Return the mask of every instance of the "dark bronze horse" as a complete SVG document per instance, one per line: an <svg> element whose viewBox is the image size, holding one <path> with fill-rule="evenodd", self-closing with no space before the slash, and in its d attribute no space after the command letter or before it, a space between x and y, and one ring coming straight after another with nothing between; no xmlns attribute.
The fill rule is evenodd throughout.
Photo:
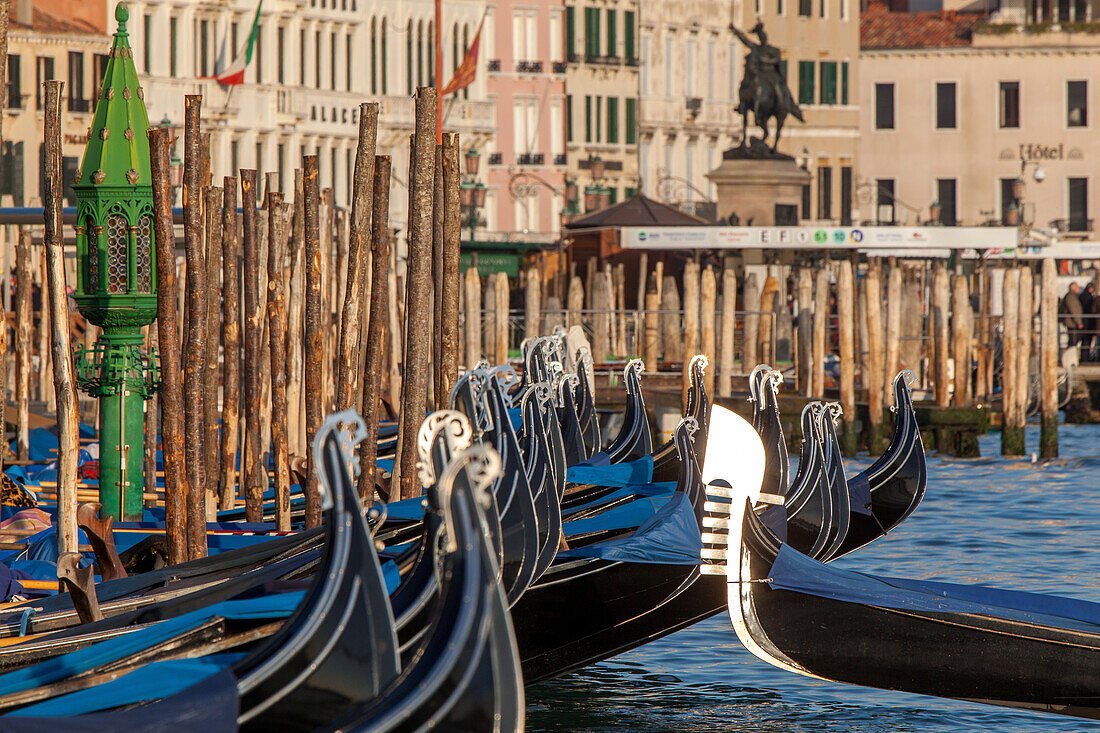
<svg viewBox="0 0 1100 733"><path fill-rule="evenodd" d="M739 86L739 103L736 111L743 116L743 129L742 148L748 144L749 135L748 113L752 111L755 123L762 131L765 144L769 135L769 120L774 118L776 122L775 136L770 151L775 153L786 117L790 115L804 122L801 110L791 94L780 66L781 54L778 48L769 44L762 24L758 22L751 31L761 42L755 43L745 34L731 24L730 29L750 51L746 56L744 76Z"/></svg>

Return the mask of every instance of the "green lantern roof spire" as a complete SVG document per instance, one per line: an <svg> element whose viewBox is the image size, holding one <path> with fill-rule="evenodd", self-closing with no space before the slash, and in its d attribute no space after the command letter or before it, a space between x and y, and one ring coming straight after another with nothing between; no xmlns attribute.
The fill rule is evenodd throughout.
<svg viewBox="0 0 1100 733"><path fill-rule="evenodd" d="M147 187L151 185L150 156L147 135L149 123L126 29L128 10L124 2L119 2L114 10L118 26L108 58L105 75L98 93L93 121L89 132L83 160L75 182L80 188L101 187Z"/></svg>

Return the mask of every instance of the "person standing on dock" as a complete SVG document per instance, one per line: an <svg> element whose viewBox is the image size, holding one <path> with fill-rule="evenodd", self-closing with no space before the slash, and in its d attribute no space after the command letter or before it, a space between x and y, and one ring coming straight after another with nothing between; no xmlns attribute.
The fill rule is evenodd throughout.
<svg viewBox="0 0 1100 733"><path fill-rule="evenodd" d="M1084 312L1080 297L1080 287L1078 283L1072 282L1062 302L1062 312L1068 315L1067 326L1069 333L1069 346L1076 346L1082 339L1083 322L1082 316Z"/></svg>

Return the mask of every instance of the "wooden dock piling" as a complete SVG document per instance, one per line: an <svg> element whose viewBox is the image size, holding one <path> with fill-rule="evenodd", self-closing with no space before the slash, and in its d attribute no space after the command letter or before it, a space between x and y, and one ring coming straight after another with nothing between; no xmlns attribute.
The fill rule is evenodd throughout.
<svg viewBox="0 0 1100 733"><path fill-rule="evenodd" d="M743 333L742 360L742 371L748 373L760 362L758 348L758 341L760 318L761 299L756 273L750 273L746 276L743 297L745 311Z"/></svg>
<svg viewBox="0 0 1100 733"><path fill-rule="evenodd" d="M864 373L864 386L867 395L869 423L866 428L868 449L872 456L882 452L883 422L884 349L883 337L881 275L881 259L875 258L870 261L865 281L866 293L867 345L866 369Z"/></svg>
<svg viewBox="0 0 1100 733"><path fill-rule="evenodd" d="M362 414L367 427L367 435L361 446L360 461L361 469L358 487L362 501L373 500L377 479L376 466L379 401L382 396L381 385L382 366L385 358L384 333L388 326L385 319L385 312L390 306L388 281L390 263L389 240L389 193L391 162L390 156L377 156L373 168L372 199L371 272L371 296L365 347L366 357L363 381ZM396 487L391 486L391 493Z"/></svg>
<svg viewBox="0 0 1100 733"><path fill-rule="evenodd" d="M461 228L462 224L460 188L461 184L460 159L460 140L458 134L444 133L443 138L443 204L444 210L443 233L443 279L441 312L441 398L443 406L448 406L451 392L458 379L458 371L460 344L458 329L461 282L460 266L461 250Z"/></svg>
<svg viewBox="0 0 1100 733"><path fill-rule="evenodd" d="M323 376L324 349L323 290L324 285L322 268L321 221L318 156L305 154L302 161L304 208L303 212L304 234L303 266L304 272L304 359L305 437L308 475L305 490L306 515L305 519L307 528L319 526L321 518L321 503L316 465L312 448L315 436L321 427L324 395Z"/></svg>
<svg viewBox="0 0 1100 733"><path fill-rule="evenodd" d="M207 521L216 521L218 506L218 488L220 472L219 428L220 343L222 312L222 247L221 210L222 188L209 186L205 189L206 291L206 348L203 372L203 385L204 407L203 411L204 433L205 499Z"/></svg>
<svg viewBox="0 0 1100 733"><path fill-rule="evenodd" d="M718 383L717 390L718 396L728 396L732 395L734 368L736 319L737 289L736 271L728 261L723 265L722 278L722 313L719 363L710 365L711 372L717 373Z"/></svg>
<svg viewBox="0 0 1100 733"><path fill-rule="evenodd" d="M808 396L820 398L825 394L825 357L826 351L827 329L829 318L829 304L830 276L828 267L823 265L817 270L814 286L812 309L812 349L811 353L812 367L812 390Z"/></svg>
<svg viewBox="0 0 1100 733"><path fill-rule="evenodd" d="M244 450L241 459L247 521L252 522L262 521L262 494L267 483L262 460L261 437L261 388L260 379L262 352L262 327L260 311L258 220L256 182L256 170L243 168L240 172L243 218L243 278L244 310L242 319L244 364L243 372L244 418Z"/></svg>
<svg viewBox="0 0 1100 733"><path fill-rule="evenodd" d="M854 342L855 319L854 308L854 287L853 266L849 259L839 261L837 283L837 315L839 334L840 383L839 388L842 417L841 429L839 437L843 454L850 457L856 454L858 442L855 427L855 400L854 377L856 365Z"/></svg>
<svg viewBox="0 0 1100 733"><path fill-rule="evenodd" d="M1025 438L1022 422L1017 418L1019 382L1016 375L1019 365L1018 351L1020 350L1019 335L1019 323L1020 269L1016 267L1009 267L1004 270L1002 296L1002 415L1001 454L1005 456L1020 456L1025 454Z"/></svg>
<svg viewBox="0 0 1100 733"><path fill-rule="evenodd" d="M184 183L187 194L184 199L184 232L187 274L186 291L187 328L183 356L184 382L185 459L188 478L187 514L188 558L192 560L206 556L206 480L203 418L204 414L203 369L206 359L207 317L206 294L206 268L202 242L201 136L200 131L201 95L185 95L184 158Z"/></svg>
<svg viewBox="0 0 1100 733"><path fill-rule="evenodd" d="M704 372L704 383L708 395L714 395L715 369L717 362L716 329L717 285L715 273L712 266L706 265L700 277L700 321L701 351L707 358L710 365Z"/></svg>
<svg viewBox="0 0 1100 733"><path fill-rule="evenodd" d="M1057 372L1059 359L1057 309L1058 304L1057 285L1057 268L1053 259L1048 257L1042 260L1041 300L1040 309L1040 369L1041 385L1040 398L1041 408L1040 459L1057 459L1059 451L1057 422L1058 418Z"/></svg>
<svg viewBox="0 0 1100 733"><path fill-rule="evenodd" d="M220 470L218 482L219 508L223 510L233 508L237 494L237 457L239 438L241 380L240 289L240 244L237 221L237 178L227 175L223 181L221 211L222 252L224 317L222 323L222 334L224 373L220 454Z"/></svg>
<svg viewBox="0 0 1100 733"><path fill-rule="evenodd" d="M175 242L172 215L172 193L169 158L170 130L166 128L150 128L148 132L154 205L157 279L157 319L161 382L160 392L162 449L164 463L166 528L169 563L176 564L188 560L186 502L187 487L184 466L182 380L178 334L174 246L163 246Z"/></svg>
<svg viewBox="0 0 1100 733"><path fill-rule="evenodd" d="M30 270L31 246L31 232L22 230L19 235L15 256L15 275L16 279L15 298L15 373L14 394L16 409L16 458L21 461L29 461L29 422L31 323L32 319L31 304L31 274Z"/></svg>

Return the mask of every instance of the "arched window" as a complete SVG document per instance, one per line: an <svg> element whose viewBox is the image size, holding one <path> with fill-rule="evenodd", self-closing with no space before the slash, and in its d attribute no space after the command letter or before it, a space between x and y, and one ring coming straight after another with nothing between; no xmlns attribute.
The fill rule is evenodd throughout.
<svg viewBox="0 0 1100 733"><path fill-rule="evenodd" d="M381 19L380 40L380 54L381 68L380 72L381 80L381 91L384 96L387 92L387 52L386 29L387 27L385 18Z"/></svg>
<svg viewBox="0 0 1100 733"><path fill-rule="evenodd" d="M423 86L424 76L424 44L423 21L419 21L417 25L417 65L416 86Z"/></svg>
<svg viewBox="0 0 1100 733"><path fill-rule="evenodd" d="M108 293L125 294L128 289L128 279L127 222L124 216L118 213L107 216L107 261L108 265L107 276Z"/></svg>
<svg viewBox="0 0 1100 733"><path fill-rule="evenodd" d="M145 214L140 218L136 236L136 289L141 292L150 293L152 289L152 220L151 214Z"/></svg>
<svg viewBox="0 0 1100 733"><path fill-rule="evenodd" d="M377 35L376 22L373 17L370 22L370 63L371 67L370 76L371 81L370 86L372 94L377 94Z"/></svg>

